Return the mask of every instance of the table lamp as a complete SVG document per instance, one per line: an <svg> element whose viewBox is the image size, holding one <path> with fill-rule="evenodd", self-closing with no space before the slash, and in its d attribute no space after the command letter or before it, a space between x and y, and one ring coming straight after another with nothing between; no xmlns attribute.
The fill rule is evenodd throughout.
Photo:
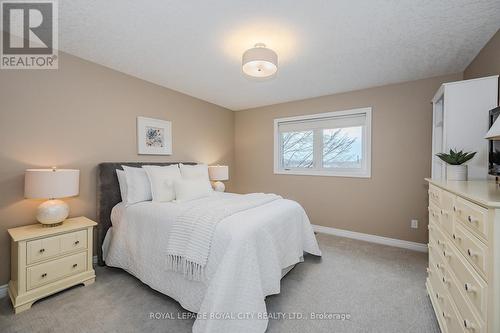
<svg viewBox="0 0 500 333"><path fill-rule="evenodd" d="M500 120L499 122L500 117L498 118L497 118L491 127L488 131L484 138L490 140L500 140Z"/></svg>
<svg viewBox="0 0 500 333"><path fill-rule="evenodd" d="M49 199L38 206L36 216L37 220L45 226L56 226L61 224L69 216L69 208L68 204L61 200L56 199L74 196L78 195L79 191L79 170L69 169L59 169L53 168L51 169L28 169L25 173L25 188L24 192L25 198L32 199Z"/></svg>
<svg viewBox="0 0 500 333"><path fill-rule="evenodd" d="M209 166L209 177L212 182L212 185L215 191L221 192L225 192L225 187L224 183L221 182L229 179L229 177L228 166L224 166L218 165L216 166Z"/></svg>

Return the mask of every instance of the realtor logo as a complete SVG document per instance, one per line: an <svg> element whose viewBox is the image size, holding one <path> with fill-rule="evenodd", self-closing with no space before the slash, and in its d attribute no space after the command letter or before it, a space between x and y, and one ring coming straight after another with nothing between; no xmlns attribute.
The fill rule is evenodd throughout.
<svg viewBox="0 0 500 333"><path fill-rule="evenodd" d="M58 45L58 21L57 0L34 0L30 1L1 1L2 36L0 69L58 69L58 57L57 53Z"/></svg>

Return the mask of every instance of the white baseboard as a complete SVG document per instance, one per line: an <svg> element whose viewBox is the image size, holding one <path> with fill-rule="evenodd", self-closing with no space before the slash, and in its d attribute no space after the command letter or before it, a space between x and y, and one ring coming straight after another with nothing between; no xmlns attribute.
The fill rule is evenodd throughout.
<svg viewBox="0 0 500 333"><path fill-rule="evenodd" d="M312 225L314 230L315 231L321 233L343 237L365 241L380 244L402 248L408 249L421 252L428 252L427 244L425 244L414 242L391 238L356 232L352 231L328 227L317 225Z"/></svg>
<svg viewBox="0 0 500 333"><path fill-rule="evenodd" d="M0 285L0 298L6 297L8 294L8 284L4 284L6 285ZM98 260L98 258L97 256L93 256L93 264L97 264Z"/></svg>

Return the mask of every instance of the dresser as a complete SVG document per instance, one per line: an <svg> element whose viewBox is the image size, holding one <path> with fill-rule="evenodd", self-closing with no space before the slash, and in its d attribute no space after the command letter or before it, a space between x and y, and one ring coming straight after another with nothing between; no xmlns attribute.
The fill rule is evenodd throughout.
<svg viewBox="0 0 500 333"><path fill-rule="evenodd" d="M493 181L442 181L427 179L429 183L429 263L426 287L442 332L474 332L495 333L500 332L500 187Z"/></svg>
<svg viewBox="0 0 500 333"><path fill-rule="evenodd" d="M39 299L67 288L82 283L86 285L93 283L95 279L92 251L93 243L93 229L98 223L84 217L78 217L65 220L62 225L55 227L46 227L40 224L35 224L7 230L11 238L11 278L8 289L9 295L16 313L29 309L34 302Z"/></svg>

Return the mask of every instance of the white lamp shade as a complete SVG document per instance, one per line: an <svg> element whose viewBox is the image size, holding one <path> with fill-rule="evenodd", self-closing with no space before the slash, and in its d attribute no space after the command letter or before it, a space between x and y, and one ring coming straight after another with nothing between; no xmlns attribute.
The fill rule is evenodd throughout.
<svg viewBox="0 0 500 333"><path fill-rule="evenodd" d="M25 198L38 199L49 199L69 197L78 195L79 191L79 170L69 169L28 169L25 173Z"/></svg>
<svg viewBox="0 0 500 333"><path fill-rule="evenodd" d="M273 75L277 72L278 60L277 54L273 50L266 48L264 44L259 43L255 45L255 47L248 50L243 54L242 61L242 69L245 74L254 77L261 78L268 77Z"/></svg>
<svg viewBox="0 0 500 333"><path fill-rule="evenodd" d="M494 140L500 140L500 122L499 120L500 118L497 118L485 136L485 139Z"/></svg>
<svg viewBox="0 0 500 333"><path fill-rule="evenodd" d="M222 166L216 165L218 166L209 166L209 174L210 180L217 181L221 181L228 180L229 178L228 166Z"/></svg>

